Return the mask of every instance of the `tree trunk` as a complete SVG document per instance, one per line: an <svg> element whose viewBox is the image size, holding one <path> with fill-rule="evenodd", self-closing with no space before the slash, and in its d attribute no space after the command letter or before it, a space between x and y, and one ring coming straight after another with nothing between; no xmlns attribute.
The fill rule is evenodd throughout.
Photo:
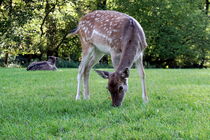
<svg viewBox="0 0 210 140"><path fill-rule="evenodd" d="M206 61L205 56L202 56L201 61L200 65L199 63L199 68L205 68L204 63L205 65L205 59Z"/></svg>
<svg viewBox="0 0 210 140"><path fill-rule="evenodd" d="M206 13L208 16L209 8L209 4L210 4L209 0L206 0Z"/></svg>
<svg viewBox="0 0 210 140"><path fill-rule="evenodd" d="M6 67L8 64L8 55L9 57L8 53L5 53L5 56L4 63Z"/></svg>
<svg viewBox="0 0 210 140"><path fill-rule="evenodd" d="M97 0L97 9L102 10L106 10L106 0Z"/></svg>
<svg viewBox="0 0 210 140"><path fill-rule="evenodd" d="M54 56L54 50L47 50L47 58L50 56Z"/></svg>

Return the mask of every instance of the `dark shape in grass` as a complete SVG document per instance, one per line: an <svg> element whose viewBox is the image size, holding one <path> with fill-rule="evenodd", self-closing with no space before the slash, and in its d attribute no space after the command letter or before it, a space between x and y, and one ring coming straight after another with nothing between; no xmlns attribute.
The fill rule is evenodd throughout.
<svg viewBox="0 0 210 140"><path fill-rule="evenodd" d="M27 71L44 70L57 70L57 69L56 65L55 67L56 61L57 58L53 56L50 56L48 59L48 61L34 62L30 64L27 68Z"/></svg>

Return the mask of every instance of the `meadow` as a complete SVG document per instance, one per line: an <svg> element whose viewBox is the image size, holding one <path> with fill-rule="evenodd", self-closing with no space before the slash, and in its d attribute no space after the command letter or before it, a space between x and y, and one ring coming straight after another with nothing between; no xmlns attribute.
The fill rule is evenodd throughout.
<svg viewBox="0 0 210 140"><path fill-rule="evenodd" d="M146 80L149 99L149 103L143 104L141 97L141 89L139 77L136 70L132 69L130 73L129 84L129 89L122 106L117 108L112 107L109 93L106 88L107 84L107 80L100 78L92 69L90 77L90 85L91 99L75 101L76 89L76 81L77 69L61 69L57 71L35 71L30 72L20 68L0 68L0 139L58 139L98 139L103 140L110 139L129 139L141 139L145 140L160 139L199 139L204 140L210 139L210 69L146 69ZM111 68L107 70L113 71Z"/></svg>

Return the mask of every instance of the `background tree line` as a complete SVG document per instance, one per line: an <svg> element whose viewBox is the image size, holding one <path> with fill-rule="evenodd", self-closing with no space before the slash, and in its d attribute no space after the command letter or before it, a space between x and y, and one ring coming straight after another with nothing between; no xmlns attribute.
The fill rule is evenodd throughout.
<svg viewBox="0 0 210 140"><path fill-rule="evenodd" d="M144 29L147 39L149 45L145 52L144 60L147 67L168 67L172 68L187 67L203 67L209 65L210 53L210 30L208 12L208 1L206 0L138 0L0 0L0 55L1 65L5 66L14 61L27 65L31 61L35 59L41 60L53 55L66 60L71 63L80 61L81 49L79 40L76 36L69 38L66 37L70 30L76 27L81 16L96 9L116 10L130 15L137 19ZM110 63L109 57L105 56L102 60L102 63Z"/></svg>

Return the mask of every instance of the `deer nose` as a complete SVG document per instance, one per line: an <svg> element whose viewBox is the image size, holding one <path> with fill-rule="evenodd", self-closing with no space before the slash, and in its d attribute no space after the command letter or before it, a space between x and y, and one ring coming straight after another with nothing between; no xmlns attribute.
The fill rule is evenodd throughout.
<svg viewBox="0 0 210 140"><path fill-rule="evenodd" d="M112 104L113 107L117 107L121 106L121 102L120 104Z"/></svg>

